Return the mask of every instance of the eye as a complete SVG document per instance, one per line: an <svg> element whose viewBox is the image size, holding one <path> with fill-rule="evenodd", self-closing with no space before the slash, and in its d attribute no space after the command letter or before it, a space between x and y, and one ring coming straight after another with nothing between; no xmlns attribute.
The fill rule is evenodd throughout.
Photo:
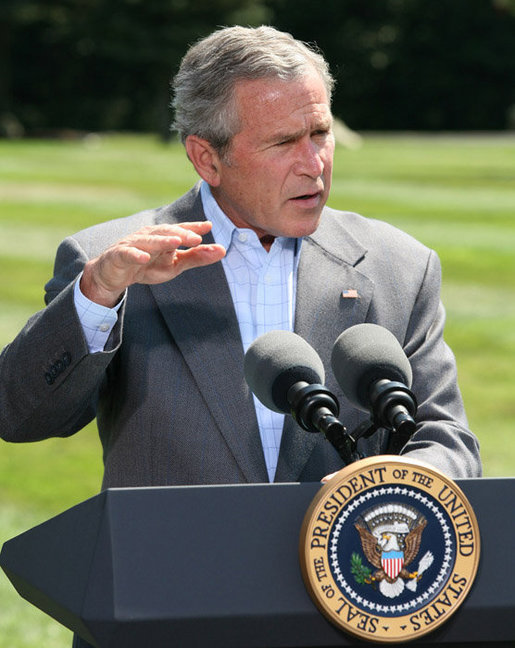
<svg viewBox="0 0 515 648"><path fill-rule="evenodd" d="M325 128L323 129L319 129L313 132L312 135L312 136L317 137L325 137L329 135L331 131L330 130L330 129Z"/></svg>

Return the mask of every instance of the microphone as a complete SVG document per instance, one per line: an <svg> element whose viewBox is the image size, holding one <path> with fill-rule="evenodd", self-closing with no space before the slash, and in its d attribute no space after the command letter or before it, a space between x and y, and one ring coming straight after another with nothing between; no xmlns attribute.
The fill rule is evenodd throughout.
<svg viewBox="0 0 515 648"><path fill-rule="evenodd" d="M408 438L415 430L416 425L414 419L417 409L416 398L410 390L412 379L412 372L410 364L400 344L392 333L379 325L365 323L353 326L343 332L336 341L332 350L331 363L334 374L346 398L358 409L370 412L374 425L399 433Z"/></svg>
<svg viewBox="0 0 515 648"><path fill-rule="evenodd" d="M325 374L323 364L317 352L302 338L296 334L288 331L274 330L261 335L249 346L244 359L244 376L250 388L263 405L276 412L291 414L297 423L305 430L311 432L323 432L339 453L341 458L347 463L351 463L352 441L346 434L346 429L338 419L339 405L335 396L324 386Z"/></svg>

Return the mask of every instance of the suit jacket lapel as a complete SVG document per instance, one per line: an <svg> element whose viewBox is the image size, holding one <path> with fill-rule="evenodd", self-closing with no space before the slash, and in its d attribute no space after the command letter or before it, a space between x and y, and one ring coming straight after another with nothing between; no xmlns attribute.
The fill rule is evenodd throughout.
<svg viewBox="0 0 515 648"><path fill-rule="evenodd" d="M172 334L202 393L207 406L249 483L268 481L267 472L251 393L242 377L243 351L239 329L229 289L221 263L187 272L170 282L150 287ZM367 250L347 232L343 240L335 235L334 219L326 209L320 225L315 233L304 241L299 265L296 301L295 331L309 342L320 354L326 370L326 385L341 400L341 392L332 375L330 357L333 343L341 332L352 325L365 321L373 291L373 283L356 268ZM317 435L303 432L288 415L285 422L275 481L297 481L316 444L324 440ZM158 219L162 222L181 222L205 219L197 186L172 206L163 210ZM357 297L343 298L341 292L346 289L357 290ZM205 241L213 241L209 234Z"/></svg>
<svg viewBox="0 0 515 648"><path fill-rule="evenodd" d="M170 282L151 287L153 294L177 345L196 380L208 408L246 478L250 482L267 482L267 473L252 396L242 376L243 350L238 324L225 274L221 263L212 265L186 272ZM197 187L188 194L172 209L163 213L161 220L168 222L180 222L205 219ZM213 240L209 234L205 241Z"/></svg>
<svg viewBox="0 0 515 648"><path fill-rule="evenodd" d="M374 289L373 282L360 272L356 267L366 254L364 246L347 232L343 241L336 233L341 230L341 225L335 227L335 219L330 216L330 210L325 210L318 230L310 237L303 241L298 273L296 302L295 331L317 350L324 364L326 375L325 385L342 401L342 393L332 374L330 360L333 344L342 331L358 323L365 321ZM297 481L316 444L325 441L318 435L305 432L298 427L291 417L286 417L276 477L276 481ZM357 297L342 297L343 290L356 290Z"/></svg>

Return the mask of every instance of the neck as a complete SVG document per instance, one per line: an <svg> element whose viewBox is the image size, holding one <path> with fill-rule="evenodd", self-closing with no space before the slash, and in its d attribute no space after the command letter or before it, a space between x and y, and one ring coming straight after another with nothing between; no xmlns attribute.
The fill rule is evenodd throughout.
<svg viewBox="0 0 515 648"><path fill-rule="evenodd" d="M264 247L267 252L269 252L272 245L275 239L275 237L271 235L267 234L266 234L259 239L263 247Z"/></svg>

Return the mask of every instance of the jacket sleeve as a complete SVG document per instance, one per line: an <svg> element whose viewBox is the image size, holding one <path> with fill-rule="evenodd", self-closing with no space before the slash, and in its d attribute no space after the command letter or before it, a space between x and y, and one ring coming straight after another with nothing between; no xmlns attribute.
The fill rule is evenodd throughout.
<svg viewBox="0 0 515 648"><path fill-rule="evenodd" d="M7 441L17 442L34 441L56 436L68 436L78 431L95 417L97 393L107 367L120 343L121 316L111 335L106 351L90 355L75 308L73 298L74 283L88 257L73 238L68 238L60 245L56 258L54 277L47 283L45 299L47 306L32 317L12 342L5 347L0 356L0 436Z"/></svg>
<svg viewBox="0 0 515 648"><path fill-rule="evenodd" d="M440 263L435 252L430 252L425 274L410 317L403 346L413 368L413 379L412 390L418 399L417 430L402 452L412 458L419 459L435 466L453 478L476 477L482 475L478 440L469 429L461 395L458 387L456 362L452 352L445 342L443 336L445 313L440 297L441 272Z"/></svg>

